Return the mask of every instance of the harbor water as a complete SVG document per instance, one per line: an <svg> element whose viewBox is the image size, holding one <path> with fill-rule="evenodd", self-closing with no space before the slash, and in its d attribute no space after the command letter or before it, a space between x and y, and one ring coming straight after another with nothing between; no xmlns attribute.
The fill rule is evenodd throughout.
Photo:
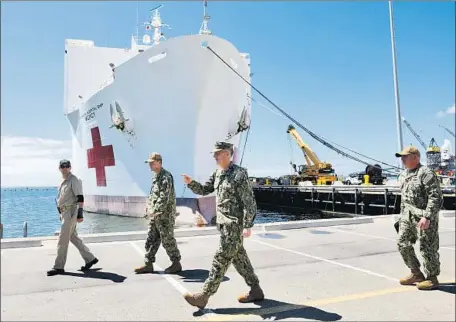
<svg viewBox="0 0 456 322"><path fill-rule="evenodd" d="M23 228L24 222L27 222L27 233L29 237L42 236L50 236L60 229L59 215L56 209L55 198L57 194L57 188L53 187L46 188L1 188L1 222L3 225L3 238L12 238L23 237ZM86 213L84 216L84 222L78 225L78 232L82 234L139 231L148 229L148 220L144 218L136 218L106 215L102 214ZM268 210L260 210L255 220L256 223L279 222L294 220L301 220L307 217L316 217L309 215L294 214L287 212L280 212Z"/></svg>

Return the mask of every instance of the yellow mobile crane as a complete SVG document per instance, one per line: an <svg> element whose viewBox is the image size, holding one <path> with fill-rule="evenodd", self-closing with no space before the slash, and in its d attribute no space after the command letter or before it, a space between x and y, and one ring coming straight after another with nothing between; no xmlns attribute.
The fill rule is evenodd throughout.
<svg viewBox="0 0 456 322"><path fill-rule="evenodd" d="M292 184L297 184L301 181L310 181L314 184L321 185L329 185L333 184L336 179L331 163L322 162L310 148L303 140L296 130L293 125L289 125L287 132L294 138L296 142L303 152L307 165L301 165L296 168L296 164L290 162L293 168L299 175L291 177Z"/></svg>

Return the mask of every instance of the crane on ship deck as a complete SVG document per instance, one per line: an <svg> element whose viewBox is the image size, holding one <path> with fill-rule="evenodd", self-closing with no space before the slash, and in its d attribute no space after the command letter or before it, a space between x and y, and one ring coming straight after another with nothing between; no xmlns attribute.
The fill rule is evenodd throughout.
<svg viewBox="0 0 456 322"><path fill-rule="evenodd" d="M290 162L294 170L298 174L291 178L293 184L297 184L304 181L310 181L314 184L323 185L329 185L333 184L336 179L335 172L331 164L326 162L322 162L307 144L303 140L299 134L296 130L293 125L289 125L287 131L294 139L302 151L304 155L307 165L301 165L297 166L291 162Z"/></svg>

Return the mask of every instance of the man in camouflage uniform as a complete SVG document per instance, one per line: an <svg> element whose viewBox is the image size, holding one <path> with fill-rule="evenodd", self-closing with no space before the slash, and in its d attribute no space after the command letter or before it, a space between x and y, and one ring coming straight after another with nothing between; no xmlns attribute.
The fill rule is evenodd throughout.
<svg viewBox="0 0 456 322"><path fill-rule="evenodd" d="M215 294L231 262L250 288L250 292L237 298L239 302L246 303L264 300L264 294L259 285L259 280L252 266L243 244L243 237L249 237L250 235L257 209L255 200L246 169L232 163L233 145L225 142L217 142L213 151L215 159L220 168L213 172L209 179L204 185L193 180L188 175L183 175L184 181L193 192L200 195L207 195L215 191L216 199L216 216L217 226L221 234L219 247L214 257L212 266L209 276L204 284L202 292L194 294L185 294L184 297L189 304L202 309L206 306L210 296Z"/></svg>
<svg viewBox="0 0 456 322"><path fill-rule="evenodd" d="M176 200L173 175L162 167L162 158L160 154L156 153L152 153L146 163L149 163L150 168L155 174L146 207L146 216L150 218L148 236L145 245L146 250L145 259L145 265L135 269L136 274L151 273L154 271L153 265L160 243L162 243L172 263L171 266L165 269L165 273L172 274L182 271L181 261L181 255L174 236L174 228L176 216Z"/></svg>
<svg viewBox="0 0 456 322"><path fill-rule="evenodd" d="M437 277L440 273L439 248L439 211L442 205L443 201L439 178L432 170L420 164L420 151L415 147L411 146L396 154L396 157L400 157L406 169L400 175L398 180L401 188L401 215L399 222L398 249L405 263L411 270L411 274L407 277L400 280L400 284L405 285L412 285L417 283L417 288L421 290L428 290L437 288L439 284ZM420 264L416 256L413 246L416 242L418 238L419 241L421 254L423 258L423 265L426 278L420 270Z"/></svg>

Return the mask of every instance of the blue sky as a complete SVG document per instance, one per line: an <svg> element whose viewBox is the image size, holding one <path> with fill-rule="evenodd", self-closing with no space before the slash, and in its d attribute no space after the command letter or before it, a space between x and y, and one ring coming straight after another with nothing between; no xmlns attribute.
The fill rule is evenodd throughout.
<svg viewBox="0 0 456 322"><path fill-rule="evenodd" d="M215 35L228 39L241 51L250 53L254 84L273 101L317 134L365 154L390 163L397 162L393 156L397 143L388 7L388 2L209 2L208 9L212 18L209 25ZM39 155L48 158L40 164L44 167L69 152L65 141L70 140L70 131L63 113L63 54L65 38L90 39L100 46L129 47L131 34L136 31L136 2L82 2L3 2L1 17L1 89L2 177L7 170L11 180L21 172L12 169L25 154L20 148L30 144L29 149L38 147L32 141L39 137L46 146ZM445 113L455 103L455 2L394 2L398 74L402 114L428 143L433 136L441 146L445 138L451 139L454 154L454 140L437 125L445 125L454 131L454 113ZM264 175L289 171L290 147L286 129L289 122L256 104L253 108L252 128L244 163L253 174ZM202 1L166 2L161 11L164 22L172 25L172 30L165 30L168 37L198 32L202 18ZM322 159L334 163L337 172L361 171L365 166L341 157L300 131L304 139ZM162 2L139 2L140 22L147 18L148 9ZM404 145L418 143L403 125ZM293 142L293 161L303 163L302 156ZM268 105L257 95L253 97ZM30 174L26 174L24 180L30 179ZM3 170L7 161L10 166Z"/></svg>

